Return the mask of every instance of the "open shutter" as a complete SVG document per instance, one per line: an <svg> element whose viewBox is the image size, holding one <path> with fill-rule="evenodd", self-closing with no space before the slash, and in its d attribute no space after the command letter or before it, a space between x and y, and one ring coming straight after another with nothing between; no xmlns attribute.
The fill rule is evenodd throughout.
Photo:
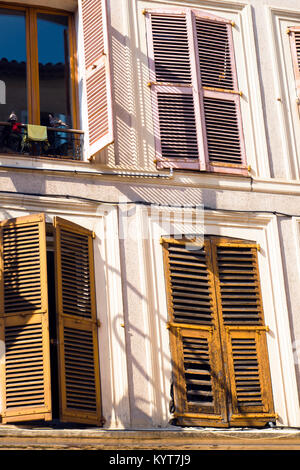
<svg viewBox="0 0 300 470"><path fill-rule="evenodd" d="M108 45L107 14L107 0L82 0L80 10L82 18L84 47L86 74L86 85L87 101L88 119L89 153L90 157L101 150L106 146L113 142L112 98L111 95L111 83Z"/></svg>
<svg viewBox="0 0 300 470"><path fill-rule="evenodd" d="M224 392L222 358L220 352L220 340L214 292L214 285L208 243L206 242L203 248L189 250L183 242L164 239L163 244L164 249L165 271L168 299L170 337L173 362L173 372L175 411L174 415L179 425L219 426L217 427L227 426L226 394Z"/></svg>
<svg viewBox="0 0 300 470"><path fill-rule="evenodd" d="M46 248L45 219L43 214L39 214L5 221L1 225L1 291L0 328L1 340L5 346L5 353L0 362L1 374L1 394L3 398L2 409L2 422L7 422L42 419L51 419L50 357L49 346Z"/></svg>
<svg viewBox="0 0 300 470"><path fill-rule="evenodd" d="M98 346L98 324L96 316L95 291L93 257L93 232L55 216L54 224L55 228L56 277L58 325L60 397L60 410L61 420L89 424L101 424L100 380Z"/></svg>
<svg viewBox="0 0 300 470"><path fill-rule="evenodd" d="M298 105L300 102L300 26L296 26L298 27L290 27L289 29L290 37L290 41L294 71L295 80L296 84L296 89L298 100Z"/></svg>
<svg viewBox="0 0 300 470"><path fill-rule="evenodd" d="M276 419L273 402L266 339L267 328L264 324L257 255L257 246L253 244L212 240L217 298L223 349L227 366L228 390L230 390L229 399L229 424L235 426L244 425L263 425Z"/></svg>
<svg viewBox="0 0 300 470"><path fill-rule="evenodd" d="M199 11L195 15L200 76L203 98L203 110L205 122L208 154L207 158L209 171L235 172L247 174L245 151L240 106L240 93L238 89L232 34L232 24L226 20L203 17Z"/></svg>

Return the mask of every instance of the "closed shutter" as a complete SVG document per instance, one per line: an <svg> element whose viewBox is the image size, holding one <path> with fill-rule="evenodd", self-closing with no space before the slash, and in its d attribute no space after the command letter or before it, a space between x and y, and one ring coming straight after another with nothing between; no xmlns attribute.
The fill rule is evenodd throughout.
<svg viewBox="0 0 300 470"><path fill-rule="evenodd" d="M190 250L183 240L179 241L164 239L163 243L169 315L169 323L173 363L175 414L180 425L247 426L263 425L267 422L275 420L266 339L266 327L264 323L256 249L256 245L234 240L226 241L211 237L205 241L203 248Z"/></svg>
<svg viewBox="0 0 300 470"><path fill-rule="evenodd" d="M152 96L157 165L158 168L168 167L199 170L204 169L205 159L203 147L202 130L200 115L200 107L197 89L195 85L195 70L191 58L191 51L192 45L189 30L191 26L188 18L181 12L171 14L163 13L147 12L150 77Z"/></svg>
<svg viewBox="0 0 300 470"><path fill-rule="evenodd" d="M170 167L184 169L192 169L247 174L246 158L241 116L240 101L234 55L231 22L196 10L184 9L180 10L146 11L150 77L152 96L156 153L158 168Z"/></svg>
<svg viewBox="0 0 300 470"><path fill-rule="evenodd" d="M294 72L296 87L297 96L299 101L298 104L300 103L300 26L296 26L298 27L293 27L289 28L290 38L290 43L291 47L292 57Z"/></svg>
<svg viewBox="0 0 300 470"><path fill-rule="evenodd" d="M219 349L220 340L218 330L218 321L216 310L211 262L209 256L209 246L207 241L203 248L188 250L184 244L173 240L164 240L163 242L170 323L169 323L173 365L174 395L176 409L174 414L181 425L219 426L227 426L227 414L225 396L223 389L223 367Z"/></svg>
<svg viewBox="0 0 300 470"><path fill-rule="evenodd" d="M231 26L229 22L206 19L196 16L196 28L201 85L203 92L203 103L210 171L229 169L231 173L236 168L239 172L242 167L246 168L245 152L241 118L240 100L235 63Z"/></svg>
<svg viewBox="0 0 300 470"><path fill-rule="evenodd" d="M229 406L229 421L231 425L262 425L275 418L266 340L266 332L267 328L264 323L264 319L261 295L256 245L236 242L212 240L215 271L217 300L224 350L227 358L228 372L228 387L231 391Z"/></svg>
<svg viewBox="0 0 300 470"><path fill-rule="evenodd" d="M60 406L61 421L70 421L89 424L101 424L100 379L99 374L98 325L96 317L95 291L93 257L93 233L77 225L56 217L54 223L55 228L56 274L59 350Z"/></svg>
<svg viewBox="0 0 300 470"><path fill-rule="evenodd" d="M0 363L1 371L1 385L3 401L2 406L2 422L20 421L38 419L51 419L50 359L49 354L48 309L45 224L45 218L42 214L3 221L1 225L1 306L0 311L1 339L6 348Z"/></svg>
<svg viewBox="0 0 300 470"><path fill-rule="evenodd" d="M107 21L107 0L82 0L80 9L82 18L85 60L88 121L89 149L89 157L102 150L106 146L113 142L112 108L111 87L110 66L109 61Z"/></svg>

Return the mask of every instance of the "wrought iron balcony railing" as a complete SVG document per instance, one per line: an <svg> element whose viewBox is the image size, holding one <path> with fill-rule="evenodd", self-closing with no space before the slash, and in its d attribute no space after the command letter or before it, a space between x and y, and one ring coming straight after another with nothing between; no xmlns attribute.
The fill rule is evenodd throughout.
<svg viewBox="0 0 300 470"><path fill-rule="evenodd" d="M64 127L59 128L47 127L47 139L40 141L33 140L29 138L26 124L21 124L13 125L9 122L4 122L0 121L0 154L14 155L18 155L54 158L62 159L81 160L83 152L83 146L84 132L80 130L71 129Z"/></svg>

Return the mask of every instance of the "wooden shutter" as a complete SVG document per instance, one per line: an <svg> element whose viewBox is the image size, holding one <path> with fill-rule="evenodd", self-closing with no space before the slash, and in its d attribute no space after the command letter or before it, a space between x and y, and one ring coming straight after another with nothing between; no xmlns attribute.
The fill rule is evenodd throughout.
<svg viewBox="0 0 300 470"><path fill-rule="evenodd" d="M96 316L95 291L93 257L93 233L77 225L55 216L54 224L55 228L56 276L59 350L60 404L61 420L90 424L101 424L100 380L99 371L98 332L98 324Z"/></svg>
<svg viewBox="0 0 300 470"><path fill-rule="evenodd" d="M169 322L172 355L173 359L173 369L175 412L178 424L185 425L216 426L220 427L227 426L227 414L223 382L223 368L219 346L220 342L214 292L214 283L209 255L209 246L206 242L203 248L189 250L183 242L165 239L163 243L170 323Z"/></svg>
<svg viewBox="0 0 300 470"><path fill-rule="evenodd" d="M227 386L230 391L229 398L229 423L236 426L263 425L276 418L274 411L266 338L267 328L264 323L257 255L257 245L228 240L221 240L212 239L212 249L219 318L224 354L228 370L227 377L228 381Z"/></svg>
<svg viewBox="0 0 300 470"><path fill-rule="evenodd" d="M5 355L1 360L1 384L3 401L2 406L2 422L6 422L42 419L51 419L51 401L48 314L47 281L45 219L43 214L34 215L1 222L1 288L0 329L1 339L5 345Z"/></svg>
<svg viewBox="0 0 300 470"><path fill-rule="evenodd" d="M238 86L234 55L231 21L196 10L184 9L180 11L162 10L158 11L147 11L149 61L153 108L155 142L158 168L171 167L183 169L196 169L244 174L248 174L240 108L240 93Z"/></svg>
<svg viewBox="0 0 300 470"><path fill-rule="evenodd" d="M209 171L219 171L240 172L243 168L247 174L240 106L240 100L235 63L231 22L224 20L206 18L196 12L196 28L200 75L201 85L203 93L203 108L206 131Z"/></svg>
<svg viewBox="0 0 300 470"><path fill-rule="evenodd" d="M296 26L298 27L290 27L289 29L290 37L290 41L292 57L296 87L297 96L299 101L298 104L300 103L300 26Z"/></svg>
<svg viewBox="0 0 300 470"><path fill-rule="evenodd" d="M109 59L108 36L107 0L82 0L80 9L82 18L84 46L86 77L87 108L88 112L89 157L103 149L106 146L113 142L112 105L110 67Z"/></svg>
<svg viewBox="0 0 300 470"><path fill-rule="evenodd" d="M169 323L173 363L175 414L180 425L246 426L263 425L275 419L266 340L267 328L264 324L256 248L255 244L232 240L228 241L210 237L205 242L202 248L195 245L192 250L185 240L164 239L163 243L169 315Z"/></svg>
<svg viewBox="0 0 300 470"><path fill-rule="evenodd" d="M147 31L149 51L150 82L152 97L157 168L171 167L185 169L203 169L204 159L202 132L202 126L200 118L200 108L198 94L195 85L195 69L191 60L191 37L189 33L190 21L183 12L148 12L146 13L147 21Z"/></svg>

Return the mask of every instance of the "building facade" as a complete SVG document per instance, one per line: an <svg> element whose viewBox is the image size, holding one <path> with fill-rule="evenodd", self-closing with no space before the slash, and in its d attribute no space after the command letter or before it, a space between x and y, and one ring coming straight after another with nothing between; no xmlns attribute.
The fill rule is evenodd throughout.
<svg viewBox="0 0 300 470"><path fill-rule="evenodd" d="M32 0L19 4L7 1L0 5L0 19L4 46L0 46L2 150L0 154L1 268L1 415L3 424L45 420L94 425L107 429L143 429L183 427L299 427L300 295L300 183L300 9L298 0L247 1L185 0L81 0L56 1ZM11 36L18 38L18 47L11 46Z"/></svg>

